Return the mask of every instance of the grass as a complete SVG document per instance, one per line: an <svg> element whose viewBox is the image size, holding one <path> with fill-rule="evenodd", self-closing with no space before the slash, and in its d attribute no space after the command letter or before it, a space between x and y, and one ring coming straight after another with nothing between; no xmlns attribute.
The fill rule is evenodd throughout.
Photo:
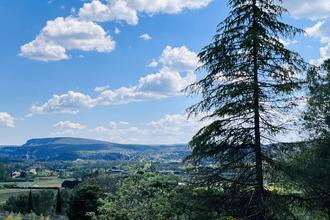
<svg viewBox="0 0 330 220"><path fill-rule="evenodd" d="M4 204L7 200L9 197L14 196L18 196L19 194L26 193L30 190L28 189L0 189L0 204Z"/></svg>
<svg viewBox="0 0 330 220"><path fill-rule="evenodd" d="M61 187L62 182L66 179L59 179L56 177L36 177L33 182L0 182L0 185L9 184L9 185L14 184L21 183L25 183L32 184L30 183L38 184L39 187ZM6 189L8 188L1 189L0 187L0 205L4 204L10 196L17 196L22 193L25 193L31 190L29 189ZM39 189L35 189L33 191L37 190Z"/></svg>

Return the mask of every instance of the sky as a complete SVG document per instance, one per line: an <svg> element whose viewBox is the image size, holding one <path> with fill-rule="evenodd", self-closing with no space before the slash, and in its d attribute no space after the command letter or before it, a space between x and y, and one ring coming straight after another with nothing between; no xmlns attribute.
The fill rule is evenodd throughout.
<svg viewBox="0 0 330 220"><path fill-rule="evenodd" d="M186 144L191 138L208 121L200 121L200 117L187 118L186 109L198 101L198 97L188 97L181 90L202 77L206 73L195 71L198 62L197 55L203 47L210 43L215 33L217 24L228 16L227 0L60 0L1 0L0 9L0 25L2 30L0 36L0 145L20 145L32 138L61 137L81 137L120 143L147 144ZM325 59L330 57L330 0L283 0L283 5L290 12L282 17L284 22L305 30L307 34L291 39L280 39L288 48L299 53L308 62L318 65Z"/></svg>

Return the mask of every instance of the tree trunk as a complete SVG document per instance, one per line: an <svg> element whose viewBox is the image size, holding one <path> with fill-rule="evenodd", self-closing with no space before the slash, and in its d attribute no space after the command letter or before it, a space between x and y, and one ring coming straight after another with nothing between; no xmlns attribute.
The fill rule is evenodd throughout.
<svg viewBox="0 0 330 220"><path fill-rule="evenodd" d="M255 37L253 44L253 57L254 61L253 65L254 91L253 98L254 96L254 122L255 144L255 151L256 181L256 191L255 195L256 195L258 211L257 218L259 220L265 219L264 207L263 200L263 179L262 156L261 150L260 131L260 123L259 100L259 91L258 68L258 43ZM257 34L257 30L256 9L256 0L253 0L254 8L253 28Z"/></svg>

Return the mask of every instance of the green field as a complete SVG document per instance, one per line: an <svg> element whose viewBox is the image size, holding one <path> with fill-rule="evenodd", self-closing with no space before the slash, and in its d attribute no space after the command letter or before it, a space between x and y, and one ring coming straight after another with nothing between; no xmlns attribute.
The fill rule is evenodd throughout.
<svg viewBox="0 0 330 220"><path fill-rule="evenodd" d="M28 193L29 191L29 189L0 189L0 205L5 203L9 197L13 196L17 196L22 193Z"/></svg>
<svg viewBox="0 0 330 220"><path fill-rule="evenodd" d="M64 180L65 179L59 179L56 177L49 177L45 178L37 178L32 182L0 182L0 185L4 185L7 184L9 185L14 184L23 183L32 184L30 183L38 184L39 187L61 187L61 185ZM9 189L3 188L5 189L0 188L0 205L4 204L10 196L17 196L22 193L26 193L30 191L30 189L16 189L18 188L13 189ZM37 190L39 189L33 189L33 191Z"/></svg>

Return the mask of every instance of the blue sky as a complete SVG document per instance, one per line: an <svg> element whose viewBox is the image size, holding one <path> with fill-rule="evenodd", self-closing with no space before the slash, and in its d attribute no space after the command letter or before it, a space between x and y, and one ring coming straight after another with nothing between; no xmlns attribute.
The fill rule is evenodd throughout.
<svg viewBox="0 0 330 220"><path fill-rule="evenodd" d="M27 139L60 136L83 137L122 143L159 144L187 143L196 131L207 122L201 122L196 118L187 119L184 110L198 100L186 97L180 90L204 76L202 72L194 72L198 61L196 56L202 47L210 43L218 23L226 17L228 12L226 0L93 0L2 0L0 7L1 36L0 71L1 76L0 87L0 145L23 144ZM300 53L306 61L317 64L330 57L330 0L284 0L284 5L291 14L283 16L285 22L306 30L307 36L297 36L295 40L281 39L288 48Z"/></svg>

